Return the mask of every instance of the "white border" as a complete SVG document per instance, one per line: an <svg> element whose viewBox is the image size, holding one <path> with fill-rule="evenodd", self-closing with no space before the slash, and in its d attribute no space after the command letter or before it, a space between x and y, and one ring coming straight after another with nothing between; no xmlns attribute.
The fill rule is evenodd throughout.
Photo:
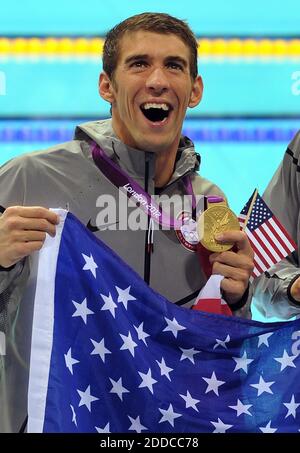
<svg viewBox="0 0 300 453"><path fill-rule="evenodd" d="M36 291L35 295L32 334L28 398L28 423L27 432L35 433L39 433L43 432L44 419L48 384L53 338L54 313L55 277L57 260L64 223L67 215L67 211L60 209L53 209L60 217L60 222L56 229L56 235L53 239L48 234L43 247L39 252L39 256Z"/></svg>

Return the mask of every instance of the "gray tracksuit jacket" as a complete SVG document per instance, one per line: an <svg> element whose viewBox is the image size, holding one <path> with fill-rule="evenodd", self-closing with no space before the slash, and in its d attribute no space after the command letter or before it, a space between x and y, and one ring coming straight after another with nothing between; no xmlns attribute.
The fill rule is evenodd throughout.
<svg viewBox="0 0 300 453"><path fill-rule="evenodd" d="M254 281L255 295L254 304L260 312L267 317L276 317L284 319L289 319L296 315L300 315L300 304L293 300L289 293L292 282L300 275L299 263L300 243L299 239L300 229L300 133L299 131L289 145L287 149L282 162L270 182L263 196L264 199L274 214L285 227L297 245L297 249L292 255L276 264L268 271Z"/></svg>
<svg viewBox="0 0 300 453"><path fill-rule="evenodd" d="M145 252L146 231L116 231L105 229L96 230L96 219L99 212L99 195L110 194L118 201L118 190L107 177L102 174L92 159L90 148L91 139L98 143L105 151L109 157L143 187L147 181L149 194L154 194L154 174L155 154L141 151L126 146L117 138L112 129L111 120L103 120L84 124L77 127L74 140L47 150L24 155L5 164L0 170L0 205L4 208L15 205L38 206L53 208L67 208L76 216L109 246L157 291L171 301L190 307L207 279L200 267L197 255L183 247L178 240L174 231L154 231L154 250L150 254ZM0 356L0 432L18 432L26 418L27 408L28 367L30 352L33 295L35 287L35 276L34 261L31 257L20 262L10 271L0 270L0 330L6 333L6 356ZM185 195L185 190L182 181L184 175L190 174L194 193L204 195L208 194L223 196L219 188L196 173L200 162L190 139L182 137L173 176L161 193L169 195ZM234 314L238 316L250 317L249 302Z"/></svg>

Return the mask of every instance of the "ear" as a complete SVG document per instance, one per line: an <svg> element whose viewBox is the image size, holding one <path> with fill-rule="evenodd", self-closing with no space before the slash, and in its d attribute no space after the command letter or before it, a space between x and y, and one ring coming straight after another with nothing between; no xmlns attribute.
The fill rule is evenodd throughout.
<svg viewBox="0 0 300 453"><path fill-rule="evenodd" d="M108 76L105 72L102 72L99 77L99 93L102 98L111 104L113 103L115 99L114 92L113 84Z"/></svg>
<svg viewBox="0 0 300 453"><path fill-rule="evenodd" d="M193 83L192 89L188 106L191 108L192 108L198 105L200 102L202 98L203 90L203 82L201 76L197 76L194 82Z"/></svg>

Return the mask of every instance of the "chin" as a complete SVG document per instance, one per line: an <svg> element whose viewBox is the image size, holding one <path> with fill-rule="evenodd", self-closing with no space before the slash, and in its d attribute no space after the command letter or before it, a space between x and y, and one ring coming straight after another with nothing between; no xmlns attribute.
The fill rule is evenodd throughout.
<svg viewBox="0 0 300 453"><path fill-rule="evenodd" d="M139 146L137 147L143 151L152 152L156 154L163 152L167 149L168 149L170 145L164 143L163 145L161 142L157 143L151 142L152 143L147 142L146 144L145 142Z"/></svg>
<svg viewBox="0 0 300 453"><path fill-rule="evenodd" d="M170 141L171 140L165 140L158 134L145 134L145 136L140 138L142 139L137 141L137 148L146 151L157 153L165 151L166 149L170 149L170 148L174 142L174 140Z"/></svg>

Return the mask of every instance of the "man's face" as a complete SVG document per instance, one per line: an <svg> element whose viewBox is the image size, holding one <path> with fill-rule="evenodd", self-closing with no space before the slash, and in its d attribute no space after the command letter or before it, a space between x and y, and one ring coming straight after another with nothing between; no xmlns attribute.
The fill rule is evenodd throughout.
<svg viewBox="0 0 300 453"><path fill-rule="evenodd" d="M194 107L200 102L202 93L202 82L200 77L193 81L190 74L190 50L180 38L173 34L165 35L141 30L125 34L120 43L119 58L113 81L109 80L106 74L102 73L100 79L100 95L112 104L112 119L115 132L125 144L143 150L157 152L176 152L187 107Z"/></svg>

